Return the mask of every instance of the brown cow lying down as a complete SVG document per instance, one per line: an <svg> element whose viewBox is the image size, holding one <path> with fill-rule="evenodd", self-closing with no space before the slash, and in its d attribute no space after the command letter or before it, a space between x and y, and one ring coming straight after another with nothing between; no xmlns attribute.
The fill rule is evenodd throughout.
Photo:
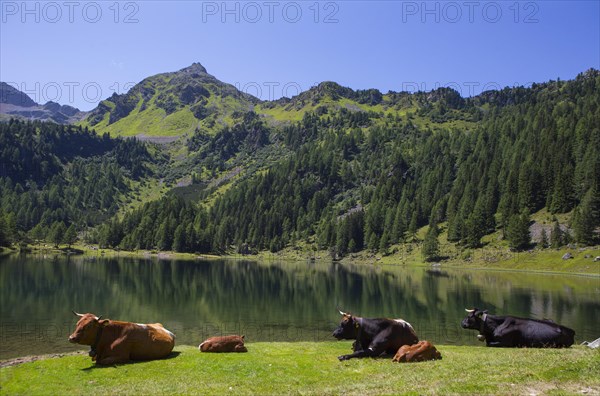
<svg viewBox="0 0 600 396"><path fill-rule="evenodd" d="M141 324L103 319L91 313L81 314L73 312L80 318L73 333L68 339L72 343L92 346L89 354L97 364L104 365L127 362L131 360L149 360L165 358L170 354L174 346L175 340L175 335L163 327L161 323L149 324Z"/></svg>
<svg viewBox="0 0 600 396"><path fill-rule="evenodd" d="M442 359L440 352L428 341L421 341L416 344L412 345L405 345L399 348L396 354L393 359L393 362L418 362L422 361Z"/></svg>
<svg viewBox="0 0 600 396"><path fill-rule="evenodd" d="M199 346L199 350L203 352L247 352L247 348L244 346L244 335L241 336L237 335L232 335L228 336L221 336L213 337L209 338L203 342Z"/></svg>

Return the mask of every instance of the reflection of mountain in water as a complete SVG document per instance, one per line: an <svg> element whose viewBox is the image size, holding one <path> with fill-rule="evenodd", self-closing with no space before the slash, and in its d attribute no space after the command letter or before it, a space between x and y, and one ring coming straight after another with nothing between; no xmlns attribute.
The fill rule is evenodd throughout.
<svg viewBox="0 0 600 396"><path fill-rule="evenodd" d="M41 260L21 256L2 259L0 270L2 322L15 323L30 321L53 323L62 328L74 323L70 309L105 315L110 318L143 322L159 321L177 333L179 343L196 344L201 337L221 333L245 332L249 340L299 340L328 339L339 318L336 307L367 317L401 317L411 322L421 336L442 343L472 343L475 335L458 328L466 307L484 307L495 313L509 313L522 316L547 317L574 328L578 334L578 339L598 337L592 331L600 325L600 308L597 279L533 274L445 271L442 275L421 269L393 268L389 270L338 265L319 265L304 263L267 264L227 261L164 261L114 258ZM60 345L66 334L59 334L55 344Z"/></svg>

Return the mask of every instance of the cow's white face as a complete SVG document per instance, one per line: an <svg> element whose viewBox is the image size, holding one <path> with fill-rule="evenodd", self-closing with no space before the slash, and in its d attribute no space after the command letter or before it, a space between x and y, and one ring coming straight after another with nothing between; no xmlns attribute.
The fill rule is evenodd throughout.
<svg viewBox="0 0 600 396"><path fill-rule="evenodd" d="M99 318L95 315L88 313L86 314L77 314L80 318L76 325L75 331L69 337L69 342L84 345L91 345L95 342L95 338L99 327L100 327Z"/></svg>

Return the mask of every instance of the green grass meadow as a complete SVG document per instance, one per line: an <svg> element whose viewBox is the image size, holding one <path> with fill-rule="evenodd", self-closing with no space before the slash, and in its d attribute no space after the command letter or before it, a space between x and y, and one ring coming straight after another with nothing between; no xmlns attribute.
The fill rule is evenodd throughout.
<svg viewBox="0 0 600 396"><path fill-rule="evenodd" d="M437 346L444 358L439 361L404 364L392 363L391 358L361 359L339 362L336 356L350 352L350 342L312 342L274 343L247 343L249 352L240 354L217 354L201 353L193 346L178 346L170 359L96 368L87 355L71 355L32 362L0 369L0 391L1 395L64 394L214 394L218 395L255 394L305 394L314 395L337 394L377 395L382 394L537 394L600 394L600 351L578 346L566 349L494 349L481 346Z"/></svg>

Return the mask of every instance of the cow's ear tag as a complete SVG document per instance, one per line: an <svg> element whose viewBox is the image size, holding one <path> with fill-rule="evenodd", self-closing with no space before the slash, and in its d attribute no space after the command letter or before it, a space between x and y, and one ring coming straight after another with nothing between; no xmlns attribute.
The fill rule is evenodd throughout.
<svg viewBox="0 0 600 396"><path fill-rule="evenodd" d="M357 328L359 328L359 323L357 322L355 322L355 328L359 329Z"/></svg>

